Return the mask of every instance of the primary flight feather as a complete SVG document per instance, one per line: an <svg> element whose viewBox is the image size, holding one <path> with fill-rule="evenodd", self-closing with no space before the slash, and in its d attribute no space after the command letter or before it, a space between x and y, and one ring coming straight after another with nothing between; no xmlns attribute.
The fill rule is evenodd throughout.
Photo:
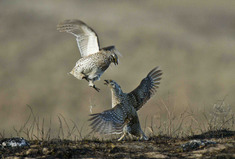
<svg viewBox="0 0 235 159"><path fill-rule="evenodd" d="M120 54L117 49L113 46L103 47L105 48L100 48L99 44L99 40L98 36L95 31L86 24L80 20L65 20L57 25L57 30L61 32L66 32L72 34L76 37L77 44L81 55L81 58L77 61L75 66L70 73L75 77L80 80L83 79L87 80L89 82L89 86L94 88L95 90L100 91L98 90L100 89L95 86L94 81L99 80L101 76L109 66L113 62L116 66L118 63L118 58L117 54Z"/></svg>

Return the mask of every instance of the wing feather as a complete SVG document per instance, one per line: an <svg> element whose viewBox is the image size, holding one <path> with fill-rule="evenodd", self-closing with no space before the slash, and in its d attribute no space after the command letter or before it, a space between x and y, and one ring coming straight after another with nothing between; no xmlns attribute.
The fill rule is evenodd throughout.
<svg viewBox="0 0 235 159"><path fill-rule="evenodd" d="M148 74L141 82L138 87L131 92L127 94L130 100L134 103L133 105L137 112L154 94L155 94L160 83L162 72L163 71L159 70L159 67L155 67L155 68L151 70Z"/></svg>
<svg viewBox="0 0 235 159"><path fill-rule="evenodd" d="M59 30L61 32L67 32L73 34L76 38L77 44L82 57L88 56L88 55L96 53L99 51L99 41L98 37L96 33L93 29L88 26L83 22L79 20L65 20L57 25L57 30Z"/></svg>
<svg viewBox="0 0 235 159"><path fill-rule="evenodd" d="M90 125L92 129L94 132L98 132L101 134L118 134L122 133L123 129L124 126L126 125L128 116L127 115L126 111L128 111L122 104L118 104L113 108L105 111L101 113L93 114L89 115L92 117L88 120L92 122L91 123Z"/></svg>

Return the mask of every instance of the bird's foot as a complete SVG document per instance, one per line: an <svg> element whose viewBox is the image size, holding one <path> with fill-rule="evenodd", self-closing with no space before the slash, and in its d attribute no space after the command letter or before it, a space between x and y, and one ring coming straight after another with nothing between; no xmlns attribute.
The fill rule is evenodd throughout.
<svg viewBox="0 0 235 159"><path fill-rule="evenodd" d="M150 139L146 136L145 135L144 133L143 135L142 135L139 137L137 137L138 142L139 141L144 141L142 140L148 141Z"/></svg>
<svg viewBox="0 0 235 159"><path fill-rule="evenodd" d="M101 90L95 86L92 80L89 81L89 86L92 87L98 92Z"/></svg>
<svg viewBox="0 0 235 159"><path fill-rule="evenodd" d="M89 83L89 86L93 88L98 92L100 91L100 89L96 87L93 83L91 83L93 84Z"/></svg>
<svg viewBox="0 0 235 159"><path fill-rule="evenodd" d="M94 84L93 87L98 93L100 91L99 87L98 89Z"/></svg>

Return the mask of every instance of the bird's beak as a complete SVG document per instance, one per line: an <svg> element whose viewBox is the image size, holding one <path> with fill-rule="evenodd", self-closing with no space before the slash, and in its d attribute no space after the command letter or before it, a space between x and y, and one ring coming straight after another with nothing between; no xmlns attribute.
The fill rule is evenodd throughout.
<svg viewBox="0 0 235 159"><path fill-rule="evenodd" d="M107 80L103 80L105 81L104 85L108 85L109 83L109 81Z"/></svg>
<svg viewBox="0 0 235 159"><path fill-rule="evenodd" d="M118 65L118 59L116 57L114 63L116 65Z"/></svg>

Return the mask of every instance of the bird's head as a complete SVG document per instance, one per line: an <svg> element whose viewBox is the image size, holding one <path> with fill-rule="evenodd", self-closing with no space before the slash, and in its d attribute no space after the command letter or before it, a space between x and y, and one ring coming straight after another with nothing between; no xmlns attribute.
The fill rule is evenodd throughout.
<svg viewBox="0 0 235 159"><path fill-rule="evenodd" d="M106 82L104 84L110 87L110 88L118 93L121 93L122 91L120 86L113 80L103 80Z"/></svg>
<svg viewBox="0 0 235 159"><path fill-rule="evenodd" d="M109 58L110 62L115 63L113 64L118 65L119 59L118 60L118 55L121 56L122 56L120 52L114 47L116 46L109 46L101 49L105 50L109 55Z"/></svg>
<svg viewBox="0 0 235 159"><path fill-rule="evenodd" d="M112 52L110 58L111 62L112 62L116 65L118 65L118 60L119 62L117 54L114 52Z"/></svg>

